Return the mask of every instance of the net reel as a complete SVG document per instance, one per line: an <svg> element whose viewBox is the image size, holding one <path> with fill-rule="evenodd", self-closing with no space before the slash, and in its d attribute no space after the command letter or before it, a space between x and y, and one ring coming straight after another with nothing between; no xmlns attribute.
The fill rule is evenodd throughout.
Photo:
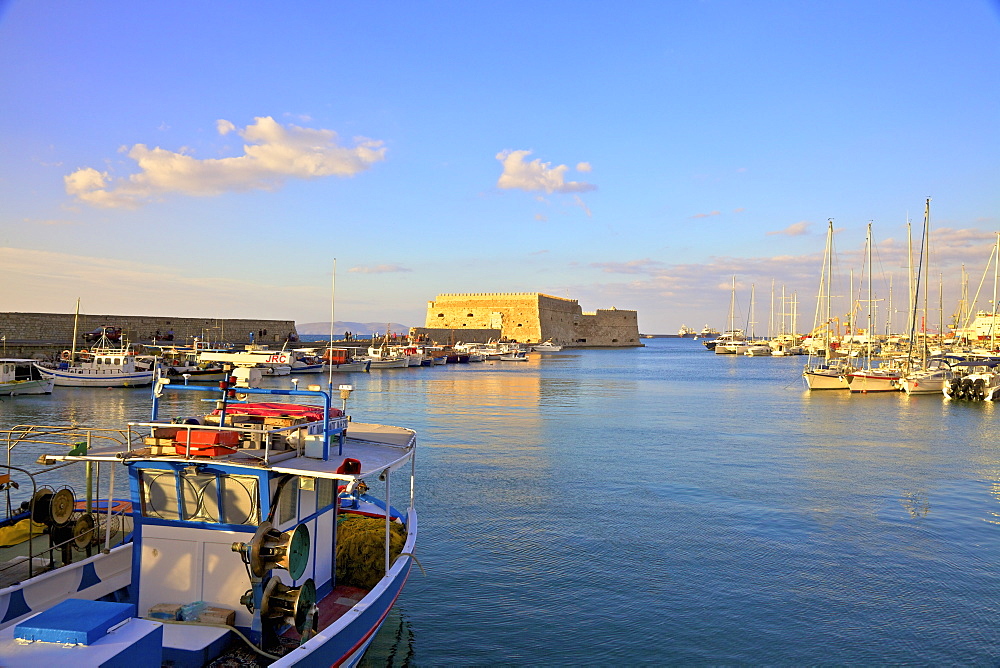
<svg viewBox="0 0 1000 668"><path fill-rule="evenodd" d="M270 522L262 522L250 542L233 542L232 551L240 553L254 577L263 578L270 569L277 568L287 570L293 580L299 579L305 571L310 553L310 540L308 528L305 524L298 525L293 532L282 532L274 528Z"/></svg>
<svg viewBox="0 0 1000 668"><path fill-rule="evenodd" d="M56 491L50 488L44 487L36 492L31 500L31 520L51 527L62 526L68 523L72 517L75 504L75 496L70 488L64 487Z"/></svg>
<svg viewBox="0 0 1000 668"><path fill-rule="evenodd" d="M284 584L276 577L271 577L265 586L262 594L260 615L262 620L267 619L278 623L282 622L294 625L295 629L301 634L308 628L313 626L313 611L316 601L316 589L313 581L310 577L298 587L290 587Z"/></svg>
<svg viewBox="0 0 1000 668"><path fill-rule="evenodd" d="M81 550L99 541L95 531L95 522L93 516L88 513L82 513L74 524L72 530L72 535L75 546Z"/></svg>

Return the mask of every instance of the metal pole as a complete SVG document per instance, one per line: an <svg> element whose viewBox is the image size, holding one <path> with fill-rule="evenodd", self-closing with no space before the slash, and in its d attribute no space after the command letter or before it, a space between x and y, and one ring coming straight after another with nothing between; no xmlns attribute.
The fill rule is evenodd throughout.
<svg viewBox="0 0 1000 668"><path fill-rule="evenodd" d="M385 496L385 574L388 575L390 568L390 531L391 519L390 486L390 473L388 469L384 472L386 489Z"/></svg>

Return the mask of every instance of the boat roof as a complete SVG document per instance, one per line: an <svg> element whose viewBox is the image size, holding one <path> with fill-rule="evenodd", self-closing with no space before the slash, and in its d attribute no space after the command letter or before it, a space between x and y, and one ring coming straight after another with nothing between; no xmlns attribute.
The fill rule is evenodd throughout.
<svg viewBox="0 0 1000 668"><path fill-rule="evenodd" d="M33 363L37 361L33 359L21 358L0 358L0 362L28 363Z"/></svg>
<svg viewBox="0 0 1000 668"><path fill-rule="evenodd" d="M268 470L307 477L346 480L361 479L387 470L394 470L407 461L416 445L415 431L403 427L355 422L349 424L342 452L336 455L337 442L330 442L330 459L326 460L304 456L297 450L275 451L267 453L262 449L239 448L231 454L210 457L175 455L151 455L148 447L129 450L115 449L94 449L85 455L52 455L47 458L57 461L178 462L221 465L260 470ZM361 472L355 475L336 472L346 458L357 459L361 464ZM148 424L131 425L140 429Z"/></svg>

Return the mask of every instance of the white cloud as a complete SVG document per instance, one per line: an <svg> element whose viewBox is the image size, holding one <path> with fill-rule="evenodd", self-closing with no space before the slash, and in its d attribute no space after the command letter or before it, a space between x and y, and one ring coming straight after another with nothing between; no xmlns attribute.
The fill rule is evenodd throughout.
<svg viewBox="0 0 1000 668"><path fill-rule="evenodd" d="M806 234L811 224L806 221L801 221L790 225L782 230L766 232L768 236L776 235L799 236Z"/></svg>
<svg viewBox="0 0 1000 668"><path fill-rule="evenodd" d="M580 181L565 181L565 174L569 167L565 165L551 167L551 163L544 163L538 159L526 163L525 158L532 152L524 150L505 150L495 156L503 165L503 172L497 181L497 187L504 189L519 189L531 192L542 191L549 193L576 193L596 190L596 185ZM588 167L585 171L589 171L589 163L579 163Z"/></svg>
<svg viewBox="0 0 1000 668"><path fill-rule="evenodd" d="M410 272L413 270L397 264L388 264L390 265L361 266L350 268L348 271L352 273L376 274L387 273L403 273Z"/></svg>
<svg viewBox="0 0 1000 668"><path fill-rule="evenodd" d="M242 156L214 159L196 159L183 149L178 152L137 144L126 150L129 157L137 163L140 171L125 178L113 179L110 174L87 166L64 177L66 192L80 201L95 206L109 208L135 208L164 195L173 193L194 196L213 196L228 192L278 189L287 179L311 179L332 176L349 177L368 169L371 165L384 159L385 149L381 141L357 138L353 147L340 146L336 131L306 128L293 125L283 126L270 117L260 117L242 130L227 120L218 120L215 127L221 136L236 132L245 140Z"/></svg>

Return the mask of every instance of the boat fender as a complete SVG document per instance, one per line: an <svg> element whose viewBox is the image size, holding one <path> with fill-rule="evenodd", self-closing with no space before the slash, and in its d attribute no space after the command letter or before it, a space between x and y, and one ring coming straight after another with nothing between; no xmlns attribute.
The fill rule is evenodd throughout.
<svg viewBox="0 0 1000 668"><path fill-rule="evenodd" d="M89 353L88 349L81 349L80 352L81 355L84 355Z"/></svg>
<svg viewBox="0 0 1000 668"><path fill-rule="evenodd" d="M359 460L351 458L345 458L343 462L336 472L342 474L356 475L361 473L361 464Z"/></svg>
<svg viewBox="0 0 1000 668"><path fill-rule="evenodd" d="M177 417L172 420L173 424L194 425L203 425L202 420L196 417Z"/></svg>
<svg viewBox="0 0 1000 668"><path fill-rule="evenodd" d="M72 356L72 353L68 350L63 350L61 354L61 359L64 360L70 360Z"/></svg>

